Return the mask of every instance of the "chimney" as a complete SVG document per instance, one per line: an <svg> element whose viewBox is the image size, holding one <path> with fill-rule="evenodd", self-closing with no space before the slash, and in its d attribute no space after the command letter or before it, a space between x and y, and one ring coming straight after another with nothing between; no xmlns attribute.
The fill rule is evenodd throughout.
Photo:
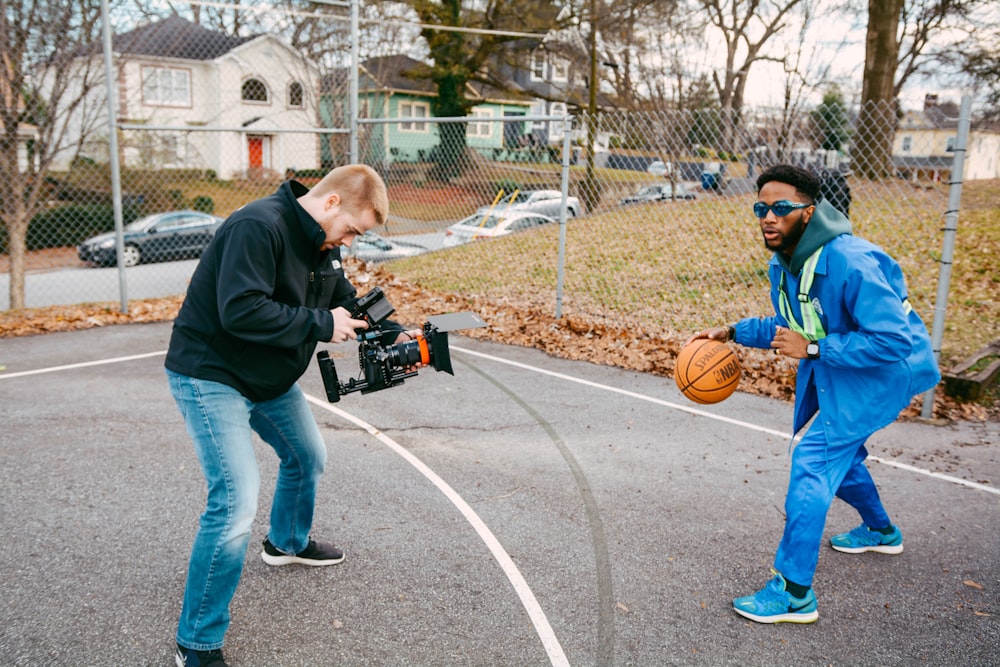
<svg viewBox="0 0 1000 667"><path fill-rule="evenodd" d="M926 110L937 106L938 102L938 94L934 93L925 94L924 105L924 110Z"/></svg>

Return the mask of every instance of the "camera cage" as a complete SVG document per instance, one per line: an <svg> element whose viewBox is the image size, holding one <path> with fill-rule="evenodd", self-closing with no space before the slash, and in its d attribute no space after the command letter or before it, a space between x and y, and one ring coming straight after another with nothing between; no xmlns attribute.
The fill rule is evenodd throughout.
<svg viewBox="0 0 1000 667"><path fill-rule="evenodd" d="M339 402L341 396L358 391L366 394L402 384L406 379L417 375L416 364L429 365L439 372L444 371L453 375L447 333L453 330L486 327L485 322L474 312L450 313L428 317L416 339L399 343L387 343L386 338L394 340L400 332L396 329L383 329L382 324L395 310L379 287L375 287L357 301L352 317L366 321L370 328L357 330L358 354L361 376L344 382L339 381L335 365L325 349L316 354L328 402Z"/></svg>

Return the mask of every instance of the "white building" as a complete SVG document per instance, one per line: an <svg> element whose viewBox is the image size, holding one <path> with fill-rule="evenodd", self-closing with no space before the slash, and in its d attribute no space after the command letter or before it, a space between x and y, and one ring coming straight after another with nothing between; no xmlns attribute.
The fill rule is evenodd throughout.
<svg viewBox="0 0 1000 667"><path fill-rule="evenodd" d="M184 168L214 171L221 178L227 179L259 170L282 173L288 168L319 168L319 141L315 95L320 77L316 68L273 35L238 37L217 33L175 16L113 37L113 69L117 77L118 123L129 128L119 132L120 155L126 168ZM70 121L70 132L76 132L82 155L103 162L108 161L107 116L93 110L106 108L106 91L102 85L90 97L100 98L102 106L90 99L90 119L80 112ZM58 156L54 169L68 169L73 150L67 150ZM150 129L132 129L139 124ZM91 58L102 59L100 51Z"/></svg>

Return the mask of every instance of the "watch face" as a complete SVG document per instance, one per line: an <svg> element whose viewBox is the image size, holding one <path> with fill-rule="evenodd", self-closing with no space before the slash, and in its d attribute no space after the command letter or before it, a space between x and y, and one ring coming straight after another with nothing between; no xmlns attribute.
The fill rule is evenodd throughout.
<svg viewBox="0 0 1000 667"><path fill-rule="evenodd" d="M807 355L812 356L818 356L819 352L819 347L817 343L809 343L807 346Z"/></svg>

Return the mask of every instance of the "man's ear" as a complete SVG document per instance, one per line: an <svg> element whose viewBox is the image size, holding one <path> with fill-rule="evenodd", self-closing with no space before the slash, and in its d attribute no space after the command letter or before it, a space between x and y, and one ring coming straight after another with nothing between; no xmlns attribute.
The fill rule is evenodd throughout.
<svg viewBox="0 0 1000 667"><path fill-rule="evenodd" d="M328 195L327 196L324 203L324 210L328 210L341 204L341 196L337 193L333 192Z"/></svg>

